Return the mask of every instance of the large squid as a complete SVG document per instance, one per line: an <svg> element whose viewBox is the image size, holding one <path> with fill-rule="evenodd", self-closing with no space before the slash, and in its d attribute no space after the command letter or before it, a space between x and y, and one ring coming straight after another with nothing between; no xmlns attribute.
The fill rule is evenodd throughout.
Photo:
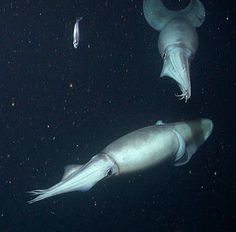
<svg viewBox="0 0 236 232"><path fill-rule="evenodd" d="M191 0L186 8L178 11L173 11L166 8L163 4L161 0L143 0L143 10L146 20L155 30L160 31L158 42L158 46L160 54L162 57L164 62L162 71L160 75L161 77L166 76L170 77L177 82L182 93L178 96L186 101L191 97L190 67L191 60L193 59L194 55L198 48L198 36L195 28L201 26L205 18L205 8L199 0Z"/></svg>
<svg viewBox="0 0 236 232"><path fill-rule="evenodd" d="M172 163L176 166L186 164L197 150L199 146L207 140L211 133L213 128L213 124L211 120L207 119L198 119L200 120L163 124L160 120L154 125L136 130L116 140L105 147L102 151L97 154L88 162L82 165L70 165L66 167L62 180L57 184L47 189L30 191L30 193L36 197L27 203L32 203L60 194L73 191L86 191L93 187L96 183L105 178L111 176L116 176L122 174L139 171L157 165L164 163Z"/></svg>

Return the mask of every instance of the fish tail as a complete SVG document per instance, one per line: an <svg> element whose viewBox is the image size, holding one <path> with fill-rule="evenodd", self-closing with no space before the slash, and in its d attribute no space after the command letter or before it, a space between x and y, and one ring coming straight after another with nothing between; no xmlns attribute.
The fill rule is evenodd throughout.
<svg viewBox="0 0 236 232"><path fill-rule="evenodd" d="M76 20L78 22L82 20L84 18L82 17L77 17Z"/></svg>

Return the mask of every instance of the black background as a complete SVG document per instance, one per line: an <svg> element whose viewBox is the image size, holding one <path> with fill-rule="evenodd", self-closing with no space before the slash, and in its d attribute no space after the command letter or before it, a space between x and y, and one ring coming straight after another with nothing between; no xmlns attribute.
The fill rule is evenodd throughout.
<svg viewBox="0 0 236 232"><path fill-rule="evenodd" d="M235 172L235 70L235 44L236 30L234 1L202 1L206 9L207 15L204 23L198 30L200 46L191 68L192 96L188 102L180 101L173 95L179 91L176 83L169 78L159 78L162 66L162 60L158 53L157 42L159 33L151 28L144 19L141 0L117 1L113 0L49 1L3 1L0 6L0 180L0 231L159 231L235 231L236 212L235 205L236 184ZM60 180L64 166L73 163L83 163L113 140L128 132L154 123L158 120L172 122L196 118L207 117L214 121L214 130L210 138L198 151L189 163L178 168L170 167L153 168L144 172L109 179L98 184L88 192L77 192L60 195L32 205L26 203L31 197L24 192L32 189L47 188ZM77 49L73 49L72 36L74 23L77 16L83 16L80 26L80 43ZM174 10L184 7L188 1L167 0L166 5Z"/></svg>

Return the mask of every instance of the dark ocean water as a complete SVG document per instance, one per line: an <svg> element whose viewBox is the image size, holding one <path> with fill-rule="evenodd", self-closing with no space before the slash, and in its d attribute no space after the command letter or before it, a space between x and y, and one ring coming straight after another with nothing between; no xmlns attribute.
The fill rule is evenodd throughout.
<svg viewBox="0 0 236 232"><path fill-rule="evenodd" d="M169 78L159 78L162 66L162 61L157 48L158 33L151 28L144 19L141 0L113 1L92 1L88 0L74 1L3 1L0 6L0 61L0 184L0 231L7 232L30 231L39 232L90 231L130 231L185 232L196 231L207 232L236 231L236 219L235 130L235 43L236 39L235 8L234 1L202 1L206 8L207 15L204 23L198 30L200 46L191 67L192 97L187 103L178 100L174 94L178 92L176 84ZM88 192L77 192L61 195L30 205L26 203L30 198L26 191L39 188L47 188L59 181L66 165L86 162L109 143L127 132L152 124L159 120L166 122L172 122L203 117L211 118L214 123L214 131L208 140L197 152L189 163L178 168L170 166L150 169L142 172L109 179L97 184ZM75 20L77 16L83 16L80 26L80 44L76 50L72 45L72 33ZM187 1L168 0L166 4L174 9L183 6Z"/></svg>

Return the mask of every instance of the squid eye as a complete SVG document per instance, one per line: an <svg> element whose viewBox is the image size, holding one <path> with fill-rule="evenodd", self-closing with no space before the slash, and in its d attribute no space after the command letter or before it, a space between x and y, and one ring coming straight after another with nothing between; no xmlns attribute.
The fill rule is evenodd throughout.
<svg viewBox="0 0 236 232"><path fill-rule="evenodd" d="M113 174L111 169L107 171L109 172L106 173L106 177L109 177L113 175L111 174Z"/></svg>
<svg viewBox="0 0 236 232"><path fill-rule="evenodd" d="M162 57L164 60L166 57L166 53L164 53Z"/></svg>

